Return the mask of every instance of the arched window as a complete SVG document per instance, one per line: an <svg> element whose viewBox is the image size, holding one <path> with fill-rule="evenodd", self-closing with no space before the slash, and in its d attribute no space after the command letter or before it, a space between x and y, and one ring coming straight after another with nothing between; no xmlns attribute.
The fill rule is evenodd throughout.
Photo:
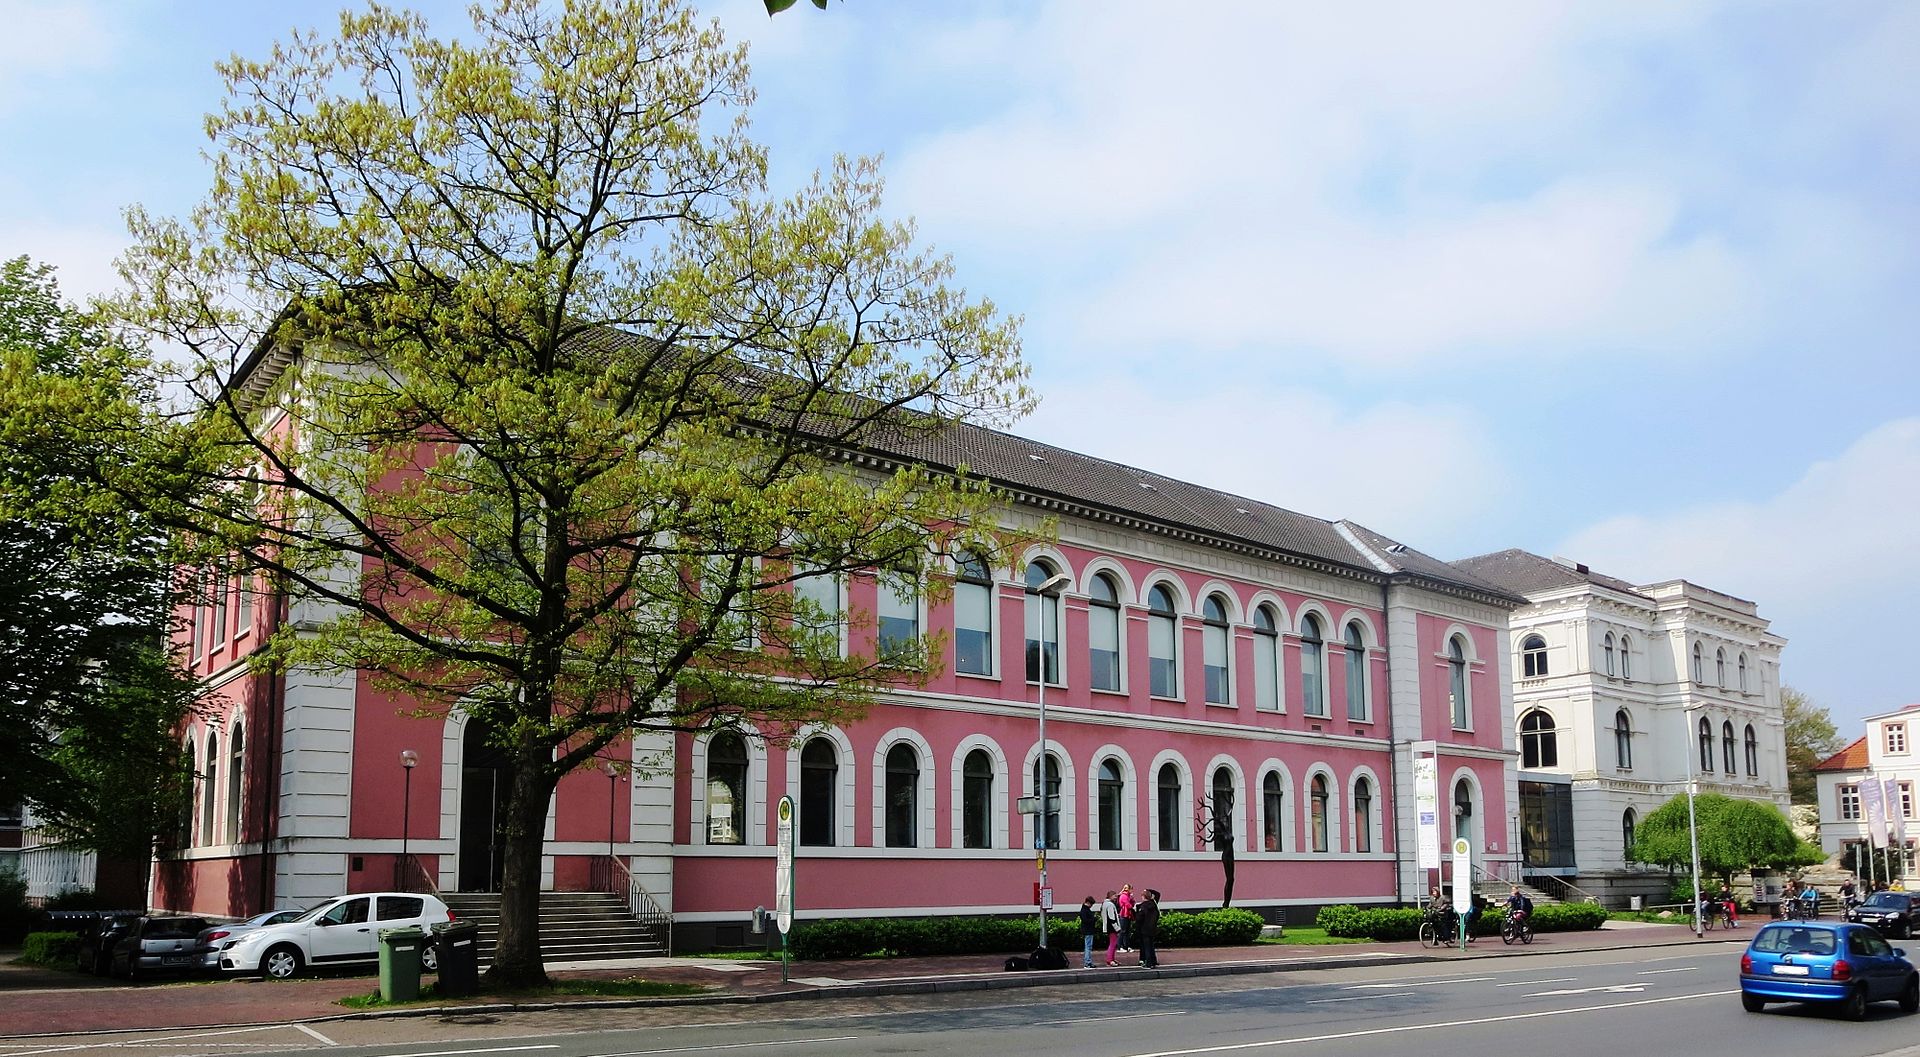
<svg viewBox="0 0 1920 1057"><path fill-rule="evenodd" d="M713 735L707 746L707 843L721 845L745 844L748 786L748 754L743 740L731 731Z"/></svg>
<svg viewBox="0 0 1920 1057"><path fill-rule="evenodd" d="M1629 808L1624 811L1622 818L1623 857L1630 852L1634 844L1637 818L1634 809Z"/></svg>
<svg viewBox="0 0 1920 1057"><path fill-rule="evenodd" d="M1624 680L1632 680L1631 649L1631 639L1623 634L1620 640L1620 654L1621 676Z"/></svg>
<svg viewBox="0 0 1920 1057"><path fill-rule="evenodd" d="M1035 761L1034 775L1036 794L1043 797L1042 804L1045 809L1042 823L1046 849L1058 849L1061 845L1061 768L1059 758L1050 751Z"/></svg>
<svg viewBox="0 0 1920 1057"><path fill-rule="evenodd" d="M1330 796L1328 783L1325 774L1316 774L1310 784L1310 816L1312 851L1325 853L1329 850L1329 821L1328 817Z"/></svg>
<svg viewBox="0 0 1920 1057"><path fill-rule="evenodd" d="M219 843L215 829L215 810L219 780L220 757L219 750L219 741L217 733L209 733L206 744L205 761L205 773L202 781L201 826L200 843L206 845Z"/></svg>
<svg viewBox="0 0 1920 1057"><path fill-rule="evenodd" d="M1523 671L1526 678L1542 677L1548 674L1547 646L1544 638L1538 635L1530 635L1523 640L1522 647Z"/></svg>
<svg viewBox="0 0 1920 1057"><path fill-rule="evenodd" d="M1523 759L1523 767L1532 768L1557 767L1557 734L1555 722L1549 713L1541 709L1532 709L1522 717L1520 725L1520 737Z"/></svg>
<svg viewBox="0 0 1920 1057"><path fill-rule="evenodd" d="M1211 802L1210 822L1224 822L1231 836L1231 830L1235 795L1232 771L1222 765L1214 770L1211 781Z"/></svg>
<svg viewBox="0 0 1920 1057"><path fill-rule="evenodd" d="M836 844L836 804L838 785L838 764L836 747L826 737L816 737L805 743L801 755L800 796L800 843L805 846L831 847Z"/></svg>
<svg viewBox="0 0 1920 1057"><path fill-rule="evenodd" d="M1469 824L1474 812L1472 788L1467 779L1463 777L1455 785L1453 798L1455 821L1454 836L1459 837L1466 836L1469 831Z"/></svg>
<svg viewBox="0 0 1920 1057"><path fill-rule="evenodd" d="M1040 681L1043 651L1046 682L1051 685L1061 685L1059 653L1062 638L1061 599L1058 592L1048 595L1038 594L1036 590L1057 574L1057 570L1043 559L1028 564L1025 579L1028 590L1025 594L1026 675L1028 682L1036 683Z"/></svg>
<svg viewBox="0 0 1920 1057"><path fill-rule="evenodd" d="M1713 771L1713 734L1710 721L1704 717L1699 720L1698 732L1700 767L1702 771Z"/></svg>
<svg viewBox="0 0 1920 1057"><path fill-rule="evenodd" d="M1737 774L1735 742L1734 730L1731 721L1723 722L1721 734L1723 767L1724 772L1729 775Z"/></svg>
<svg viewBox="0 0 1920 1057"><path fill-rule="evenodd" d="M1468 686L1466 652L1462 638L1456 635L1448 641L1448 659L1451 712L1453 728L1463 730L1470 729L1470 703L1468 699Z"/></svg>
<svg viewBox="0 0 1920 1057"><path fill-rule="evenodd" d="M1169 761L1160 767L1157 778L1158 834L1158 851L1176 851L1180 849L1180 801L1181 785L1179 769Z"/></svg>
<svg viewBox="0 0 1920 1057"><path fill-rule="evenodd" d="M1372 783L1364 776L1357 779L1354 786L1353 797L1354 849L1357 852L1372 852L1371 830L1372 822Z"/></svg>
<svg viewBox="0 0 1920 1057"><path fill-rule="evenodd" d="M921 648L920 575L916 567L896 571L892 576L882 578L878 581L876 612L877 651L882 659L898 655L914 658Z"/></svg>
<svg viewBox="0 0 1920 1057"><path fill-rule="evenodd" d="M239 843L242 839L242 810L244 795L243 780L245 769L245 743L244 726L236 725L232 732L227 775L226 804L226 830L228 843Z"/></svg>
<svg viewBox="0 0 1920 1057"><path fill-rule="evenodd" d="M1367 652L1363 632L1359 623L1355 621L1348 624L1345 630L1345 669L1347 710L1349 721L1364 722L1370 719L1367 696Z"/></svg>
<svg viewBox="0 0 1920 1057"><path fill-rule="evenodd" d="M1098 775L1098 845L1099 850L1116 851L1123 849L1123 809L1125 790L1121 771L1116 761L1109 759L1100 764Z"/></svg>
<svg viewBox="0 0 1920 1057"><path fill-rule="evenodd" d="M1264 850L1271 852L1283 851L1284 792L1279 773L1270 771L1264 777L1262 783L1262 833Z"/></svg>
<svg viewBox="0 0 1920 1057"><path fill-rule="evenodd" d="M886 846L909 848L917 846L918 814L918 791L920 776L920 762L917 750L910 744L902 742L889 749L885 761L885 799L884 814Z"/></svg>
<svg viewBox="0 0 1920 1057"><path fill-rule="evenodd" d="M1315 615L1309 614L1302 620L1301 641L1302 692L1304 715L1316 717L1327 717L1324 681L1324 643L1321 623Z"/></svg>
<svg viewBox="0 0 1920 1057"><path fill-rule="evenodd" d="M1093 577L1090 583L1089 622L1090 683L1093 689L1115 691L1121 690L1121 614L1117 590L1111 577L1103 573Z"/></svg>
<svg viewBox="0 0 1920 1057"><path fill-rule="evenodd" d="M1716 649L1716 681L1719 688L1723 689L1727 687L1725 649Z"/></svg>
<svg viewBox="0 0 1920 1057"><path fill-rule="evenodd" d="M1696 683L1704 683L1704 660L1703 647L1699 642L1695 642L1692 648L1691 665L1692 681Z"/></svg>
<svg viewBox="0 0 1920 1057"><path fill-rule="evenodd" d="M1612 677L1616 674L1615 663L1615 640L1613 635L1610 631L1604 636L1602 645L1603 661L1603 669L1606 676Z"/></svg>
<svg viewBox="0 0 1920 1057"><path fill-rule="evenodd" d="M1205 681L1205 699L1209 704L1230 704L1229 662L1230 652L1230 635L1225 604L1219 595L1210 595L1203 601L1203 662Z"/></svg>
<svg viewBox="0 0 1920 1057"><path fill-rule="evenodd" d="M1741 693L1749 692L1747 657L1743 652L1738 658L1738 687Z"/></svg>
<svg viewBox="0 0 1920 1057"><path fill-rule="evenodd" d="M967 552L958 556L954 593L956 670L962 673L984 675L991 674L993 657L993 584L988 564L978 554Z"/></svg>
<svg viewBox="0 0 1920 1057"><path fill-rule="evenodd" d="M838 654L844 651L842 620L843 609L841 579L837 574L826 572L820 566L797 559L793 564L794 621L797 629L815 650ZM886 640L891 644L891 637L883 635Z"/></svg>
<svg viewBox="0 0 1920 1057"><path fill-rule="evenodd" d="M1630 715L1624 710L1616 711L1614 726L1618 767L1622 770L1630 770L1632 766L1632 731Z"/></svg>
<svg viewBox="0 0 1920 1057"><path fill-rule="evenodd" d="M1255 709L1267 711L1277 711L1281 709L1280 686L1280 642L1275 614L1271 607L1263 605L1256 609L1254 616L1254 653Z"/></svg>
<svg viewBox="0 0 1920 1057"><path fill-rule="evenodd" d="M1149 593L1149 630L1150 694L1155 697L1172 698L1177 696L1178 681L1176 644L1177 640L1177 622L1172 593L1163 585L1156 585Z"/></svg>
<svg viewBox="0 0 1920 1057"><path fill-rule="evenodd" d="M994 774L992 756L984 749L976 748L968 753L963 764L963 846L970 849L984 849L992 847L992 817Z"/></svg>
<svg viewBox="0 0 1920 1057"><path fill-rule="evenodd" d="M1749 724L1745 727L1744 744L1747 776L1758 777L1758 746L1756 733L1753 725Z"/></svg>

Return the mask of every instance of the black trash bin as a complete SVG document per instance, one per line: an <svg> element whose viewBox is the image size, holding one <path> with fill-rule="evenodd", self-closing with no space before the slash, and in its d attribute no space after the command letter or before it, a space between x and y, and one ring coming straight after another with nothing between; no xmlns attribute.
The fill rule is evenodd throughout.
<svg viewBox="0 0 1920 1057"><path fill-rule="evenodd" d="M436 995L454 997L473 995L478 991L478 971L477 962L479 925L466 921L450 921L433 925L436 946L437 972Z"/></svg>

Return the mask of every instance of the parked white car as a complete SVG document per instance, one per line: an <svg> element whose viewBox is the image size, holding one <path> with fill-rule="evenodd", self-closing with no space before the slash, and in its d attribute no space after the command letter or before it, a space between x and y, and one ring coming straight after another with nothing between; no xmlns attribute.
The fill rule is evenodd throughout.
<svg viewBox="0 0 1920 1057"><path fill-rule="evenodd" d="M415 893L371 893L346 896L324 902L289 922L263 927L244 934L221 952L220 968L234 974L256 974L275 979L293 978L306 969L339 965L368 965L378 962L378 931L409 926L429 931L434 924L453 920L447 905L434 896ZM423 944L422 967L430 972L438 967L433 944Z"/></svg>

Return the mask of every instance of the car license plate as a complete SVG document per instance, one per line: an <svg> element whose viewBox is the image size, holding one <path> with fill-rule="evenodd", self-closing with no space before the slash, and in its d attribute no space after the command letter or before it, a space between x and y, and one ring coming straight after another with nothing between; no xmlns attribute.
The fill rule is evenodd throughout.
<svg viewBox="0 0 1920 1057"><path fill-rule="evenodd" d="M1776 975L1803 976L1809 976L1809 967L1797 965L1775 965L1772 969L1772 973Z"/></svg>

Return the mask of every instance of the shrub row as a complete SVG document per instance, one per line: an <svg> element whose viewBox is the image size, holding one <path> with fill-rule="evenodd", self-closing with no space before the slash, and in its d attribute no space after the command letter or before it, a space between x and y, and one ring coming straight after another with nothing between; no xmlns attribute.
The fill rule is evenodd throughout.
<svg viewBox="0 0 1920 1057"><path fill-rule="evenodd" d="M829 920L804 925L789 940L794 957L809 960L864 957L869 955L898 956L1031 952L1039 943L1038 918L945 917L913 919L882 918ZM1265 923L1258 914L1239 909L1215 909L1198 913L1164 912L1155 942L1162 947L1226 946L1253 943ZM1071 949L1079 946L1078 918L1055 914L1048 924L1054 946Z"/></svg>
<svg viewBox="0 0 1920 1057"><path fill-rule="evenodd" d="M25 936L18 961L25 964L49 966L71 967L74 963L78 939L78 933L67 931L63 932L33 932Z"/></svg>
<svg viewBox="0 0 1920 1057"><path fill-rule="evenodd" d="M1316 916L1316 925L1333 937L1369 939L1390 942L1416 939L1424 912L1417 908L1363 908L1348 904L1323 907ZM1535 932L1581 931L1598 928L1608 917L1607 910L1596 904L1586 903L1538 904L1531 918ZM1484 913L1476 920L1473 930L1474 935L1498 935L1501 919L1495 907Z"/></svg>

